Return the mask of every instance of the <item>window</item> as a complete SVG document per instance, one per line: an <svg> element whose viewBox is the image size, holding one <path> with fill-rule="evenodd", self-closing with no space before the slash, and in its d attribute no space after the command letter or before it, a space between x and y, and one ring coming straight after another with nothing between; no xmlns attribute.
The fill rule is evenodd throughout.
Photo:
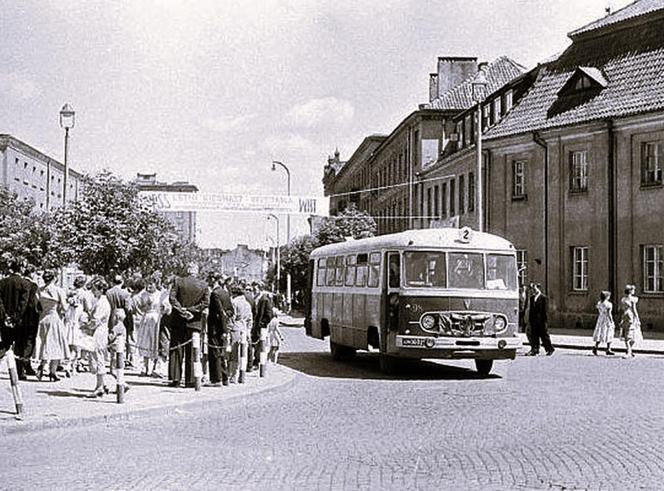
<svg viewBox="0 0 664 491"><path fill-rule="evenodd" d="M517 291L517 276L516 263L513 256L509 255L487 254L487 275L486 288L490 290L504 290Z"/></svg>
<svg viewBox="0 0 664 491"><path fill-rule="evenodd" d="M449 271L448 276L449 284L449 288L480 289L484 289L484 263L482 254L476 253L449 253Z"/></svg>
<svg viewBox="0 0 664 491"><path fill-rule="evenodd" d="M513 92L514 91L510 90L505 93L505 101L504 108L505 112L507 112L512 108L513 104Z"/></svg>
<svg viewBox="0 0 664 491"><path fill-rule="evenodd" d="M356 281L355 285L358 287L365 287L367 283L368 269L368 256L365 252L364 254L358 254L357 258L356 273Z"/></svg>
<svg viewBox="0 0 664 491"><path fill-rule="evenodd" d="M662 185L662 166L664 162L664 142L648 142L642 144L641 175L641 184L645 186L652 185Z"/></svg>
<svg viewBox="0 0 664 491"><path fill-rule="evenodd" d="M446 287L446 273L445 254L441 252L404 252L405 276L405 284L409 287Z"/></svg>
<svg viewBox="0 0 664 491"><path fill-rule="evenodd" d="M450 216L455 216L455 198L456 200L455 191L455 181L453 178L450 182Z"/></svg>
<svg viewBox="0 0 664 491"><path fill-rule="evenodd" d="M492 114L493 118L492 119L492 123L494 124L499 122L501 118L502 105L501 104L501 99L502 98L498 97L493 101L493 109Z"/></svg>
<svg viewBox="0 0 664 491"><path fill-rule="evenodd" d="M326 259L324 258L320 258L319 260L318 258L317 279L317 286L325 286L326 282L325 280L326 276Z"/></svg>
<svg viewBox="0 0 664 491"><path fill-rule="evenodd" d="M490 124L490 118L491 106L489 105L484 105L482 109L482 127L484 131Z"/></svg>
<svg viewBox="0 0 664 491"><path fill-rule="evenodd" d="M377 287L379 283L380 273L381 254L378 252L374 252L370 254L369 261L369 275L367 285L369 287Z"/></svg>
<svg viewBox="0 0 664 491"><path fill-rule="evenodd" d="M389 288L399 288L401 283L400 280L400 257L398 253L390 253L389 256L389 277L388 282Z"/></svg>
<svg viewBox="0 0 664 491"><path fill-rule="evenodd" d="M437 185L435 186L434 187L433 199L434 207L434 216L436 219L440 218L440 213L439 190L439 186Z"/></svg>
<svg viewBox="0 0 664 491"><path fill-rule="evenodd" d="M344 263L345 259L344 256L337 256L335 263L336 263L335 270L336 271L335 278L335 284L338 286L343 286L345 277Z"/></svg>
<svg viewBox="0 0 664 491"><path fill-rule="evenodd" d="M471 118L470 116L466 116L464 120L464 146L469 146L472 142L472 137Z"/></svg>
<svg viewBox="0 0 664 491"><path fill-rule="evenodd" d="M441 217L446 217L447 213L447 184L446 182L442 184L441 195L441 203L442 207L441 212Z"/></svg>
<svg viewBox="0 0 664 491"><path fill-rule="evenodd" d="M466 176L462 175L458 177L459 181L459 214L464 214L465 212L465 177Z"/></svg>
<svg viewBox="0 0 664 491"><path fill-rule="evenodd" d="M587 191L588 178L588 174L587 151L574 151L570 153L570 191L578 193Z"/></svg>
<svg viewBox="0 0 664 491"><path fill-rule="evenodd" d="M643 289L645 293L660 293L664 292L664 246L660 245L649 245L643 247L643 276L644 282Z"/></svg>
<svg viewBox="0 0 664 491"><path fill-rule="evenodd" d="M427 188L427 219L431 219L432 215L432 197L431 188Z"/></svg>
<svg viewBox="0 0 664 491"><path fill-rule="evenodd" d="M461 149L464 145L464 126L463 121L457 123L457 131L459 146Z"/></svg>
<svg viewBox="0 0 664 491"><path fill-rule="evenodd" d="M470 172L468 175L468 212L474 211L475 205L475 184L474 173Z"/></svg>
<svg viewBox="0 0 664 491"><path fill-rule="evenodd" d="M513 176L512 197L514 199L520 199L526 197L526 191L525 172L526 162L520 160L513 162L513 167L512 178Z"/></svg>
<svg viewBox="0 0 664 491"><path fill-rule="evenodd" d="M335 282L336 261L334 257L328 257L326 264L326 286L334 286Z"/></svg>
<svg viewBox="0 0 664 491"><path fill-rule="evenodd" d="M516 251L516 256L518 275L520 284L523 285L527 284L528 274L528 257L527 250L522 249Z"/></svg>
<svg viewBox="0 0 664 491"><path fill-rule="evenodd" d="M573 282L572 287L574 291L588 291L588 247L573 247L572 262L572 276Z"/></svg>

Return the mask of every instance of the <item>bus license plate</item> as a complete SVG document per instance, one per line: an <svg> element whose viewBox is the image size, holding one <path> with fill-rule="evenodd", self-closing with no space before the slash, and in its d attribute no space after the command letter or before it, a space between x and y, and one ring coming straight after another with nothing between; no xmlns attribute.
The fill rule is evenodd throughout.
<svg viewBox="0 0 664 491"><path fill-rule="evenodd" d="M417 346L417 347L426 345L425 344L425 339L423 338L403 338L402 341L402 346Z"/></svg>

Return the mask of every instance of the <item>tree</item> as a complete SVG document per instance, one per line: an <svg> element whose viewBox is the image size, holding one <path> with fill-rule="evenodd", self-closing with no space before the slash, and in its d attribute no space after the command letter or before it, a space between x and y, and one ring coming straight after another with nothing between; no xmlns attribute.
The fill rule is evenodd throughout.
<svg viewBox="0 0 664 491"><path fill-rule="evenodd" d="M325 218L315 237L316 241L316 247L333 243L342 242L348 237L356 239L364 238L374 236L376 232L376 224L374 220L367 212L357 210L354 206L348 208L338 215Z"/></svg>
<svg viewBox="0 0 664 491"><path fill-rule="evenodd" d="M86 274L108 275L114 271L141 271L144 275L159 269L168 271L178 266L176 252L182 246L172 225L162 216L152 210L150 204L140 197L136 185L124 182L106 170L93 177L86 177L81 199L54 213L52 232L49 241L53 256L66 263L75 261Z"/></svg>

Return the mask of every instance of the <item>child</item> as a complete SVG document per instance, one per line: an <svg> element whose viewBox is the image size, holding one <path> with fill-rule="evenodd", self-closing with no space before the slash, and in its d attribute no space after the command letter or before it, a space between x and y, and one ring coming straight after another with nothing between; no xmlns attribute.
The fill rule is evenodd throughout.
<svg viewBox="0 0 664 491"><path fill-rule="evenodd" d="M611 294L607 291L602 291L600 294L600 299L596 306L599 314L593 336L595 343L592 351L593 355L597 355L600 343L607 343L606 354L608 355L612 355L616 354L611 350L611 344L613 340L615 327L612 315L613 304L609 301Z"/></svg>
<svg viewBox="0 0 664 491"><path fill-rule="evenodd" d="M114 374L117 380L117 352L124 352L127 333L124 321L126 317L126 313L121 309L117 309L115 316L115 323L109 331L108 338L108 349L111 357L111 361L110 365L112 374ZM129 387L126 383L124 389L126 393L129 389Z"/></svg>
<svg viewBox="0 0 664 491"><path fill-rule="evenodd" d="M270 348L268 355L268 359L274 363L278 363L278 358L279 350L281 343L284 339L282 334L279 328L279 322L276 313L272 320L268 323L267 328L268 341Z"/></svg>

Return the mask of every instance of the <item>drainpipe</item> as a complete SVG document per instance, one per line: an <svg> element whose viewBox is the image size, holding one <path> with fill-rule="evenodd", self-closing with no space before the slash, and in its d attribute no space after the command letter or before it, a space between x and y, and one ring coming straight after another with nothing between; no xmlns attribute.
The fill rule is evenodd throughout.
<svg viewBox="0 0 664 491"><path fill-rule="evenodd" d="M537 132L533 132L533 139L534 143L543 148L545 157L544 156L543 190L543 214L544 236L544 262L545 266L544 271L544 290L548 296L550 293L548 287L548 246L548 194L548 173L549 155L548 146L545 140L541 138L540 134Z"/></svg>
<svg viewBox="0 0 664 491"><path fill-rule="evenodd" d="M617 227L616 204L617 199L616 176L615 146L614 137L614 125L613 120L606 120L608 143L607 151L608 167L608 190L607 194L608 202L608 213L609 217L608 224L608 275L609 284L614 298L617 298L618 290L616 265L617 253L617 235L616 231Z"/></svg>

